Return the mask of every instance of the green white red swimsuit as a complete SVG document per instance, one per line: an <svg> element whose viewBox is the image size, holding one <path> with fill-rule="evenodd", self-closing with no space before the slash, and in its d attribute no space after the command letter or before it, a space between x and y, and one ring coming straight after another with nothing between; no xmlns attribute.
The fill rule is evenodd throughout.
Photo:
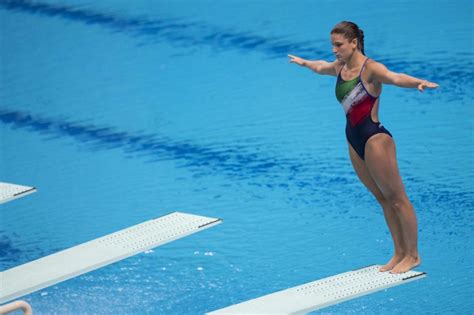
<svg viewBox="0 0 474 315"><path fill-rule="evenodd" d="M380 133L384 133L392 136L389 131L384 128L380 122L374 122L371 117L371 111L378 97L374 97L368 92L363 83L361 78L361 74L365 67L366 63L369 57L364 62L358 76L352 80L346 81L341 78L342 68L338 75L336 86L336 97L343 107L346 114L347 121L346 126L346 136L348 141L361 158L365 160L365 145L369 138L374 135Z"/></svg>

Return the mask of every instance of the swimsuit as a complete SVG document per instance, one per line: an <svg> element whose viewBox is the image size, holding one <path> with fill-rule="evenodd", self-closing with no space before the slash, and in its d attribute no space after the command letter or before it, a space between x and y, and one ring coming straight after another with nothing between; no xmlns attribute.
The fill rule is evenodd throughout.
<svg viewBox="0 0 474 315"><path fill-rule="evenodd" d="M342 68L337 77L336 90L336 97L343 107L346 114L347 121L346 126L346 136L348 141L363 161L365 156L365 145L371 136L380 133L384 133L392 136L389 131L384 128L380 122L374 122L371 117L371 111L378 97L371 96L362 82L361 74L369 57L364 62L358 77L348 81L343 80L341 76Z"/></svg>

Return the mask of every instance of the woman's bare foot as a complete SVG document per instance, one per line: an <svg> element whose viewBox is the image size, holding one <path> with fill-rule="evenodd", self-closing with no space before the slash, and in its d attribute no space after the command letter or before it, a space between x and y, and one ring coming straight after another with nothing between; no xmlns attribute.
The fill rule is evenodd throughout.
<svg viewBox="0 0 474 315"><path fill-rule="evenodd" d="M381 272L385 272L393 269L398 263L402 261L405 256L406 255L400 254L402 255L396 254L395 254L388 263L383 266L378 270Z"/></svg>
<svg viewBox="0 0 474 315"><path fill-rule="evenodd" d="M390 272L391 273L396 274L408 272L410 270L421 264L421 259L417 256L406 255L398 264L396 264Z"/></svg>

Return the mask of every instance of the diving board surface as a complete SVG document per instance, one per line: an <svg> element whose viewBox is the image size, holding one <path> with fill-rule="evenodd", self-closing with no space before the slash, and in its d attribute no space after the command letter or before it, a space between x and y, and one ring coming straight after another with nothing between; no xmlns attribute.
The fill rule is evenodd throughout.
<svg viewBox="0 0 474 315"><path fill-rule="evenodd" d="M66 280L102 267L153 248L213 226L223 222L219 219L177 212L169 214L119 231L41 258L7 270L0 273L0 304Z"/></svg>
<svg viewBox="0 0 474 315"><path fill-rule="evenodd" d="M388 272L379 272L380 265L374 265L360 269L343 273L270 294L208 313L213 315L222 314L303 314L336 304L391 287L403 284L420 279L426 276L424 272L411 271L401 274L392 274Z"/></svg>
<svg viewBox="0 0 474 315"><path fill-rule="evenodd" d="M37 188L25 186L13 184L8 183L0 182L0 204L3 203L22 197L35 192Z"/></svg>

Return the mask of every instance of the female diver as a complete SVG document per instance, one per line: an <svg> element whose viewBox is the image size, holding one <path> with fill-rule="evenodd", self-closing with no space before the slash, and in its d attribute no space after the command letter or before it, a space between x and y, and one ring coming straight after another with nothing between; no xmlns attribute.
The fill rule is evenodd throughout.
<svg viewBox="0 0 474 315"><path fill-rule="evenodd" d="M336 98L342 105L347 117L346 133L351 161L356 173L361 181L375 197L381 206L394 243L394 256L379 270L394 273L404 273L421 264L421 260L418 251L417 221L414 209L406 194L397 166L395 144L389 131L383 127L378 118L379 99L382 89L382 84L388 84L408 88L418 88L422 93L425 88L437 88L437 84L403 74L390 71L382 64L366 57L364 53L364 33L355 23L344 21L335 26L330 33L332 45L336 60L332 62L306 60L289 54L290 62L310 69L319 74L337 76L336 91Z"/></svg>

